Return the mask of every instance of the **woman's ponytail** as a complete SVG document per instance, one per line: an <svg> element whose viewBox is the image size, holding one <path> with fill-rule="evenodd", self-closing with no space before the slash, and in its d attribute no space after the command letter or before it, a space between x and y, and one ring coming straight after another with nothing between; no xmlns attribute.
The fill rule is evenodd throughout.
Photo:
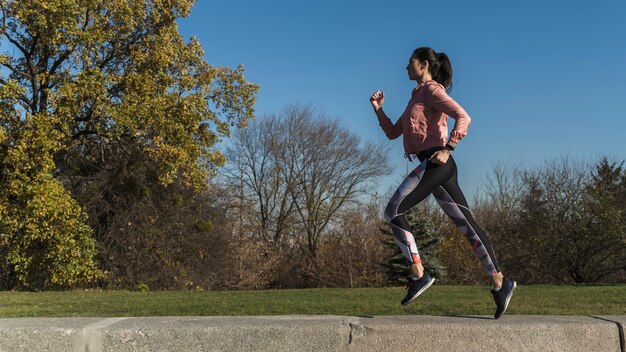
<svg viewBox="0 0 626 352"><path fill-rule="evenodd" d="M437 60L439 63L439 68L437 72L432 79L434 79L445 87L447 92L450 92L452 88L452 68L451 63L448 57L445 53L437 53Z"/></svg>

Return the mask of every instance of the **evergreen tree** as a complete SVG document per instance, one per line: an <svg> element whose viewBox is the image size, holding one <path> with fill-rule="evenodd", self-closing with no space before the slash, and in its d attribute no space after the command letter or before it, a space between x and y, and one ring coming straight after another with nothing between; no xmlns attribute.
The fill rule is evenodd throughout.
<svg viewBox="0 0 626 352"><path fill-rule="evenodd" d="M442 238L442 234L436 229L427 209L422 205L410 209L405 215L410 227L416 242L424 270L434 277L441 278L445 276L445 268L438 260L437 255ZM387 283L392 286L404 284L409 273L410 266L409 263L396 243L395 238L389 225L385 224L380 228L384 238L383 242L385 246L394 249L393 254L388 257L386 261L382 264L385 267L387 275Z"/></svg>
<svg viewBox="0 0 626 352"><path fill-rule="evenodd" d="M385 269L387 277L387 284L390 286L399 286L406 282L406 278L409 274L409 268L408 262L402 253L395 240L395 237L388 224L384 223L380 226L381 233L384 237L382 241L385 246L393 250L392 254L381 264Z"/></svg>

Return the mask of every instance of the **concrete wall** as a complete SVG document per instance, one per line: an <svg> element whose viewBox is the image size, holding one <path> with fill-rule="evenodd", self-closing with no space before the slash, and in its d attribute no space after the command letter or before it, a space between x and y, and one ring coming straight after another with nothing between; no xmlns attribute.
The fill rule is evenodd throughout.
<svg viewBox="0 0 626 352"><path fill-rule="evenodd" d="M268 317L162 317L128 318L32 318L0 319L0 351L73 351L88 352L111 351L343 351L481 351L581 351L624 352L623 326L626 322L626 316L505 316L498 320L482 316L471 317L411 316L352 317L330 316L272 316Z"/></svg>

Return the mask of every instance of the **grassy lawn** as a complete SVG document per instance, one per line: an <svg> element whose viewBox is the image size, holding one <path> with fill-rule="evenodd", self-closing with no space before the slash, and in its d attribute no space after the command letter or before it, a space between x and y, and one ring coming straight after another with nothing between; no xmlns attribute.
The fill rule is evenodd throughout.
<svg viewBox="0 0 626 352"><path fill-rule="evenodd" d="M434 285L409 306L404 307L399 304L405 293L404 288L313 289L248 291L194 292L190 291L160 292L96 291L45 292L0 292L0 318L19 317L68 317L189 316L246 315L346 315L359 316L382 315L492 315L495 309L488 287ZM612 286L568 286L533 285L518 287L506 314L534 315L626 315L626 285Z"/></svg>

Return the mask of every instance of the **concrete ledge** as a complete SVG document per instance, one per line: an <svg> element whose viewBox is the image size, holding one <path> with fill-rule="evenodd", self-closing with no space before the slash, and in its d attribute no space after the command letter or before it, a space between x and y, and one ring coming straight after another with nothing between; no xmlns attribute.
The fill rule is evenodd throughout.
<svg viewBox="0 0 626 352"><path fill-rule="evenodd" d="M440 351L610 351L621 352L619 323L626 323L626 316L505 316L498 320L481 316L472 317L412 316L351 317L331 316L261 316L257 317L159 317L137 318L34 318L0 319L0 351L78 351L82 352L119 351L392 351L413 351L417 350Z"/></svg>
<svg viewBox="0 0 626 352"><path fill-rule="evenodd" d="M610 351L621 352L618 329L615 323L582 316L506 316L498 320L487 317L441 317L413 316L407 317L397 316L395 317L381 317L362 322L353 336L354 351L392 351L405 350L409 346L420 346L429 351L559 351Z"/></svg>

